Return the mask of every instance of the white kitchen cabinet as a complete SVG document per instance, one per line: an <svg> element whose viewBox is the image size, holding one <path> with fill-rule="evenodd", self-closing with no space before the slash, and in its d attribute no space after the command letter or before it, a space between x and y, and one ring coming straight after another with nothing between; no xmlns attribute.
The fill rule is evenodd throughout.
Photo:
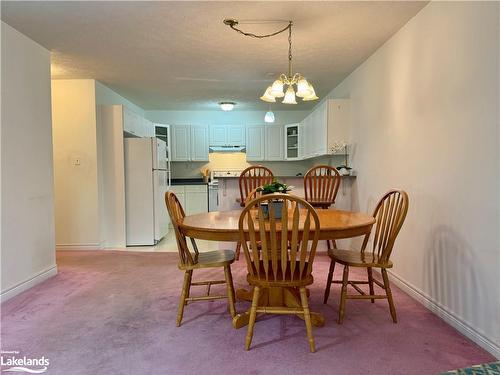
<svg viewBox="0 0 500 375"><path fill-rule="evenodd" d="M311 158L312 154L313 133L312 126L311 115L308 115L300 124L302 139L300 144L299 144L302 148L300 151L303 159Z"/></svg>
<svg viewBox="0 0 500 375"><path fill-rule="evenodd" d="M208 125L191 125L191 140L190 161L208 161L209 148L208 141Z"/></svg>
<svg viewBox="0 0 500 375"><path fill-rule="evenodd" d="M123 113L123 131L137 137L154 137L154 127L152 122L138 114L133 111L127 107L121 105Z"/></svg>
<svg viewBox="0 0 500 375"><path fill-rule="evenodd" d="M299 152L300 148L300 139L301 137L299 124L289 124L284 126L284 154L285 160L299 160L301 156Z"/></svg>
<svg viewBox="0 0 500 375"><path fill-rule="evenodd" d="M227 126L223 125L210 125L210 129L209 134L210 132L209 145L212 146L222 146L226 145L227 141Z"/></svg>
<svg viewBox="0 0 500 375"><path fill-rule="evenodd" d="M244 146L245 144L245 126L243 125L228 125L226 129L227 129L227 144L230 146Z"/></svg>
<svg viewBox="0 0 500 375"><path fill-rule="evenodd" d="M179 201L183 207L186 207L185 194L185 185L172 185L169 190L173 192L177 197Z"/></svg>
<svg viewBox="0 0 500 375"><path fill-rule="evenodd" d="M210 125L210 131L209 146L245 146L245 126L241 125Z"/></svg>
<svg viewBox="0 0 500 375"><path fill-rule="evenodd" d="M300 123L301 139L299 143L302 159L310 158L328 154L331 154L331 148L335 142L344 141L350 143L350 99L334 99L323 102Z"/></svg>
<svg viewBox="0 0 500 375"><path fill-rule="evenodd" d="M153 123L149 120L145 118L142 119L142 124L144 137L154 137L155 135L155 127Z"/></svg>
<svg viewBox="0 0 500 375"><path fill-rule="evenodd" d="M208 212L208 194L207 185L185 185L185 209L186 215L192 215L200 213Z"/></svg>
<svg viewBox="0 0 500 375"><path fill-rule="evenodd" d="M172 125L170 133L171 135L172 161L208 161L209 145L208 125Z"/></svg>
<svg viewBox="0 0 500 375"><path fill-rule="evenodd" d="M279 125L269 125L265 127L265 161L280 161L284 160L284 150L283 146L284 142L283 130L283 126Z"/></svg>
<svg viewBox="0 0 500 375"><path fill-rule="evenodd" d="M323 103L325 104L319 106L311 115L311 156L314 157L327 154L327 102Z"/></svg>
<svg viewBox="0 0 500 375"><path fill-rule="evenodd" d="M171 128L171 132L172 140L171 138L172 156L172 161L190 161L190 141L191 137L190 130L190 126L186 125L173 125Z"/></svg>
<svg viewBox="0 0 500 375"><path fill-rule="evenodd" d="M265 158L265 127L262 125L252 125L247 127L246 136L246 160L251 161L263 161Z"/></svg>
<svg viewBox="0 0 500 375"><path fill-rule="evenodd" d="M208 212L208 194L207 185L173 185L170 189L177 197L179 201L183 207L186 215L191 215L199 213Z"/></svg>
<svg viewBox="0 0 500 375"><path fill-rule="evenodd" d="M142 136L143 132L142 119L139 115L132 111L128 108L122 105L123 115L123 131L128 133L139 137Z"/></svg>

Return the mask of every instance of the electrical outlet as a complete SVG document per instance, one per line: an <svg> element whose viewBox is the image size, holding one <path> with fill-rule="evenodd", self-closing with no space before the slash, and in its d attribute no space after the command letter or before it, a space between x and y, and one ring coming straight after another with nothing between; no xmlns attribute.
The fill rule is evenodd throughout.
<svg viewBox="0 0 500 375"><path fill-rule="evenodd" d="M74 157L73 159L73 163L71 163L75 166L80 166L81 164L81 158L79 157Z"/></svg>

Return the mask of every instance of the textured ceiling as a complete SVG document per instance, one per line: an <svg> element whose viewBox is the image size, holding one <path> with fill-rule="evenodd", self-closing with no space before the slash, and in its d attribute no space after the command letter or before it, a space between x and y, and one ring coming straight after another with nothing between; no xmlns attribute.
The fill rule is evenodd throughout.
<svg viewBox="0 0 500 375"><path fill-rule="evenodd" d="M237 108L247 110L268 108L258 98L277 75L287 70L287 34L265 39L256 39L245 37L231 30L221 22L225 17L243 20L294 20L293 39L294 71L298 71L314 84L318 96L324 96L398 30L424 6L427 2L275 2L114 2L44 2L2 1L2 20L52 51L53 78L94 78L102 82L145 109L200 110L216 109L218 101L229 100L237 102ZM240 27L256 33L267 33L284 25L248 24ZM295 105L273 104L275 110L304 110L312 108L316 102Z"/></svg>

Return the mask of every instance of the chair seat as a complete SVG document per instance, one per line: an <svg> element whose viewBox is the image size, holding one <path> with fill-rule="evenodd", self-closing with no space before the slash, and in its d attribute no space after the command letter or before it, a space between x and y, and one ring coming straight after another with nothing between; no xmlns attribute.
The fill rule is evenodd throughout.
<svg viewBox="0 0 500 375"><path fill-rule="evenodd" d="M310 275L304 278L300 279L299 268L298 261L294 271L293 276L293 281L290 272L290 266L288 265L286 273L283 279L281 268L281 264L282 263L278 262L278 270L276 280L271 270L271 265L269 265L269 278L267 281L263 266L263 262L261 261L260 271L260 275L255 275L247 274L247 280L249 284L254 286L269 287L300 287L310 285L315 281L312 275ZM307 269L307 262L304 268Z"/></svg>
<svg viewBox="0 0 500 375"><path fill-rule="evenodd" d="M201 268L208 268L226 266L233 263L235 259L235 252L232 250L216 250L218 251L201 252L196 256L192 254L195 264L192 265L186 264L185 265L179 264L179 269L184 270L196 269Z"/></svg>
<svg viewBox="0 0 500 375"><path fill-rule="evenodd" d="M370 252L364 252L349 250L333 249L329 249L328 254L332 260L341 264L356 267L366 267L387 268L391 268L394 264L390 261L383 263L379 262L379 258L375 253L375 255Z"/></svg>

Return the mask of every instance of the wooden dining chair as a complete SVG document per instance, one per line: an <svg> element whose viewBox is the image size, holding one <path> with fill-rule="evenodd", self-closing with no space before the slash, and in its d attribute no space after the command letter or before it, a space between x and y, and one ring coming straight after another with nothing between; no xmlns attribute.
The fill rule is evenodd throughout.
<svg viewBox="0 0 500 375"><path fill-rule="evenodd" d="M259 187L254 189L247 195L244 206L248 206L251 201L263 195L261 191L259 191Z"/></svg>
<svg viewBox="0 0 500 375"><path fill-rule="evenodd" d="M240 199L240 205L245 208L245 202L248 195L255 189L264 185L272 182L274 178L272 171L268 168L264 166L260 165L255 165L247 168L241 172L239 179Z"/></svg>
<svg viewBox="0 0 500 375"><path fill-rule="evenodd" d="M254 165L256 166L251 166L242 171L239 177L240 201L241 207L245 207L247 199L251 194L251 193L256 194L256 189L264 185L272 182L274 178L272 171L268 168L264 166L260 165ZM236 260L240 260L239 259L241 248L241 244L238 242L236 246L235 254Z"/></svg>
<svg viewBox="0 0 500 375"><path fill-rule="evenodd" d="M326 165L317 165L308 170L304 176L304 184L305 200L311 204L315 208L327 209L334 204L340 186L341 176L336 168ZM336 244L335 240L327 240L327 249L336 248Z"/></svg>
<svg viewBox="0 0 500 375"><path fill-rule="evenodd" d="M370 234L366 234L360 251L332 249L327 252L331 260L324 297L324 303L327 303L332 283L342 284L338 320L338 324L342 324L345 312L346 299L370 299L373 304L376 299L387 299L393 322L397 324L397 318L389 281L387 270L393 266L390 258L396 238L404 222L408 209L409 201L408 194L401 190L391 190L384 195L375 208L373 215L376 220L372 251L365 251ZM349 267L367 268L368 281L349 281ZM336 262L344 266L342 281L332 279ZM372 268L379 268L381 272L383 283L373 278ZM374 294L374 283L386 291L384 295ZM349 295L347 291L348 284L352 286L359 294ZM369 295L357 285L368 284L369 288Z"/></svg>
<svg viewBox="0 0 500 375"><path fill-rule="evenodd" d="M312 267L320 231L319 218L313 207L302 198L286 194L269 194L257 198L249 203L241 213L239 221L240 238L247 264L247 281L254 287L247 334L244 349L249 350L252 340L255 322L257 313L290 314L298 314L304 317L311 352L315 352L315 344L312 332L311 314L309 308L306 286L313 284ZM266 307L258 305L261 289L277 287L299 289L301 302L301 308L279 307ZM276 218L279 212L272 203L281 200L281 219ZM263 207L266 203L268 208L268 218L265 218Z"/></svg>
<svg viewBox="0 0 500 375"><path fill-rule="evenodd" d="M224 250L205 252L200 252L194 239L190 238L194 253L193 255L188 247L186 237L183 233L179 225L180 221L186 216L183 208L176 195L172 192L165 192L165 199L166 205L170 216L175 233L177 243L179 258L178 268L184 271L184 280L178 310L176 324L180 327L183 315L184 307L188 302L197 301L212 300L224 298L228 298L228 306L232 319L236 315L235 304L235 295L230 265L234 262L234 251L230 250ZM194 269L209 268L220 268L224 268L225 280L213 280L192 282L192 277ZM227 291L226 295L210 295L210 287L217 284L226 284ZM201 286L203 285L207 287L207 292L205 296L191 297L190 292L191 286Z"/></svg>

